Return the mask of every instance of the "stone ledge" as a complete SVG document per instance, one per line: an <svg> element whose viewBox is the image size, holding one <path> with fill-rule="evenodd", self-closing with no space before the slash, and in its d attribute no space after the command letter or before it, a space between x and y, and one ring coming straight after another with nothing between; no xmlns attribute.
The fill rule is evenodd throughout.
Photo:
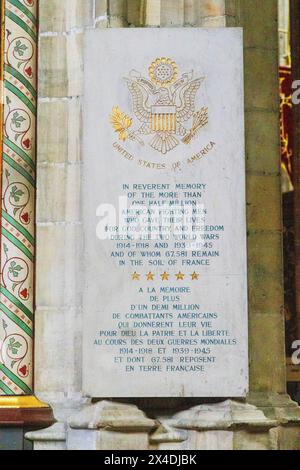
<svg viewBox="0 0 300 470"><path fill-rule="evenodd" d="M54 425L48 428L40 430L41 431L28 432L26 435L26 439L36 442L40 441L61 442L65 442L66 438L66 434L65 425L64 423L55 423Z"/></svg>
<svg viewBox="0 0 300 470"><path fill-rule="evenodd" d="M149 431L149 432L158 426L157 421L147 418L145 414L134 405L122 404L106 401L102 401L96 404L91 405L73 416L69 421L69 425L71 429L78 429L95 430L104 429L108 431L134 432Z"/></svg>
<svg viewBox="0 0 300 470"><path fill-rule="evenodd" d="M166 421L167 426L178 429L203 431L214 430L232 430L242 428L246 429L267 430L278 425L277 420L267 418L262 411L258 409L253 405L248 404L232 400L228 400L224 402L215 404L204 404L176 414L172 419Z"/></svg>
<svg viewBox="0 0 300 470"><path fill-rule="evenodd" d="M158 428L150 437L150 444L173 443L180 443L184 442L188 440L188 433L186 430L182 430L174 429L171 425L166 422L162 423Z"/></svg>

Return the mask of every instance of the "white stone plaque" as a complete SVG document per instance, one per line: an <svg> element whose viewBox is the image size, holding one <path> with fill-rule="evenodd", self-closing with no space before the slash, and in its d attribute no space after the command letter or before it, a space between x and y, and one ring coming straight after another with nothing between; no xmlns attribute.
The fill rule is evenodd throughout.
<svg viewBox="0 0 300 470"><path fill-rule="evenodd" d="M84 179L82 191L84 222L84 298L83 387L86 394L96 397L243 397L248 391L248 345L246 255L243 59L242 30L237 28L213 29L117 29L87 32L85 44L84 145L83 151Z"/></svg>

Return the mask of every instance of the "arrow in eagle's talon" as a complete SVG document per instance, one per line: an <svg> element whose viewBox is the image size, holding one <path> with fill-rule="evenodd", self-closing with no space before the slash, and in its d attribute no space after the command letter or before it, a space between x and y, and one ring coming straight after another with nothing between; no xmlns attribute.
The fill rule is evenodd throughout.
<svg viewBox="0 0 300 470"><path fill-rule="evenodd" d="M191 142L191 141L203 127L207 125L209 120L208 115L208 108L202 108L202 109L194 114L194 121L193 126L189 132L187 134L182 140L183 143L187 145Z"/></svg>

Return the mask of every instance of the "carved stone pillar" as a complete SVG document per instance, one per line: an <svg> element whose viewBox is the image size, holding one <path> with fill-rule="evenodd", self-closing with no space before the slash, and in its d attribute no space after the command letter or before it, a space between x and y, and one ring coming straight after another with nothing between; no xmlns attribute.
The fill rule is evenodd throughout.
<svg viewBox="0 0 300 470"><path fill-rule="evenodd" d="M35 288L34 284L35 256L35 199L36 177L36 123L37 101L37 75L38 1L15 2L7 0L2 2L1 19L1 47L2 79L4 86L4 102L2 110L1 123L2 176L1 183L2 198L1 213L1 266L0 311L0 427L5 424L8 433L9 427L32 428L48 425L53 422L50 409L34 397L33 378L34 367L33 354L34 328L34 302Z"/></svg>

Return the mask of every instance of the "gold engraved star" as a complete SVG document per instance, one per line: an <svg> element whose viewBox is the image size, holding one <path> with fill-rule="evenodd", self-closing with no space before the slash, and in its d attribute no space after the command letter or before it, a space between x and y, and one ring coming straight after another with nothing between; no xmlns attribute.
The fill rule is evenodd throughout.
<svg viewBox="0 0 300 470"><path fill-rule="evenodd" d="M165 280L169 280L170 275L166 272L165 272L161 275L161 279L164 281Z"/></svg>
<svg viewBox="0 0 300 470"><path fill-rule="evenodd" d="M199 274L198 274L195 272L191 274L191 277L193 281L196 280L200 279L199 278Z"/></svg>
<svg viewBox="0 0 300 470"><path fill-rule="evenodd" d="M151 272L149 272L146 276L148 281L153 281L154 279L154 274Z"/></svg>
<svg viewBox="0 0 300 470"><path fill-rule="evenodd" d="M140 279L140 274L139 274L136 272L135 271L132 275L132 280L137 281L141 280Z"/></svg>
<svg viewBox="0 0 300 470"><path fill-rule="evenodd" d="M175 278L179 281L180 280L184 280L185 275L179 271L179 273L174 275L177 277Z"/></svg>

